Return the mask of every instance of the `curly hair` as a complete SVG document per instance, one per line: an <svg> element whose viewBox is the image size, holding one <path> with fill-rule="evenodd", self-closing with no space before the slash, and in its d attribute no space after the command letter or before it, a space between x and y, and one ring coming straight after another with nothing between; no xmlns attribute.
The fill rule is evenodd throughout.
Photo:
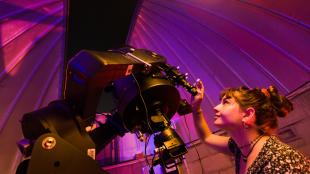
<svg viewBox="0 0 310 174"><path fill-rule="evenodd" d="M273 86L269 86L269 88L257 88L251 89L247 87L243 86L238 88L229 88L221 92L220 98L227 97L233 97L243 110L248 109L246 108L252 107L255 109L256 119L255 123L258 129L261 134L271 134L278 126L278 121L277 117L285 117L289 112L293 110L293 104L284 96L278 94L278 90Z"/></svg>

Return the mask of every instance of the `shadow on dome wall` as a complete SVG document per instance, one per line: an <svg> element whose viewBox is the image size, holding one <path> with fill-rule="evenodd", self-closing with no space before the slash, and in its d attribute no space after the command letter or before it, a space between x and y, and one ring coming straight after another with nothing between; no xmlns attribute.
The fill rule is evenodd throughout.
<svg viewBox="0 0 310 174"><path fill-rule="evenodd" d="M62 16L58 16L58 9L54 11L50 12L50 11L43 12L38 10L41 6L52 4L52 3L48 3L34 4L29 3L28 6L32 5L36 9L26 8L27 5L23 4L24 6L20 5L20 6L12 3L6 2L0 2L1 12L0 21L4 21L0 25L0 47L1 45L0 54L0 82L6 78L8 78L10 75L8 71L11 71L19 62L14 59L10 62L11 61L10 57L15 55L4 55L4 48L8 47L18 39L18 37L27 32L29 28L25 30L26 31L21 30L21 25L19 21L25 21L30 23L30 28L40 24L55 25L54 21L62 20ZM40 39L44 37L44 35L40 35L29 44L29 42L22 42L18 44L16 49L23 50L25 45L31 47L31 44L35 44ZM7 21L14 21L10 23L12 24L7 25L3 24ZM13 63L15 65L6 66ZM18 27L13 27L14 25L18 25ZM30 50L28 47L28 52ZM7 51L6 51L8 53L12 53ZM41 18L34 18L39 17Z"/></svg>
<svg viewBox="0 0 310 174"><path fill-rule="evenodd" d="M0 82L0 92L1 96L0 101L1 105L0 110L0 137L1 141L6 143L0 143L1 162L0 165L0 173L13 173L17 164L21 159L21 155L18 151L16 143L21 135L19 120L23 114L39 107L47 100L57 98L58 87L54 88L54 82L58 80L58 74L63 58L60 54L64 53L61 49L64 33L64 28L63 1L52 0L36 0L32 1L22 0L0 1ZM47 64L49 68L45 68Z"/></svg>

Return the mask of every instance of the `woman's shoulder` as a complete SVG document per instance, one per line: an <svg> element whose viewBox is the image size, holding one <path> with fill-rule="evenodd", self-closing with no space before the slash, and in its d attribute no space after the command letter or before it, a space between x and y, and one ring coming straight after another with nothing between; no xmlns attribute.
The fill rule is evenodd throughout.
<svg viewBox="0 0 310 174"><path fill-rule="evenodd" d="M266 141L266 145L264 147L265 154L264 154L266 159L267 157L269 160L265 167L264 166L264 170L268 173L268 171L273 172L277 171L282 172L283 171L297 172L310 173L310 161L301 153L294 148L287 144L281 141L275 136L270 136L270 138Z"/></svg>
<svg viewBox="0 0 310 174"><path fill-rule="evenodd" d="M266 142L266 148L270 149L269 150L269 153L274 156L278 156L289 157L293 159L294 158L305 158L306 160L306 157L301 153L293 147L285 143L278 138L279 137L274 136L270 136L270 137Z"/></svg>

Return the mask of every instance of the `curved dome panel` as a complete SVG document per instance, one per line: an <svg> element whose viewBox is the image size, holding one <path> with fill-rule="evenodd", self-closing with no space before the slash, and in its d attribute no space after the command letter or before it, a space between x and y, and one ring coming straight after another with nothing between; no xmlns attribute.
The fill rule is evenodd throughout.
<svg viewBox="0 0 310 174"><path fill-rule="evenodd" d="M191 1L183 0L174 1L150 0L142 3L135 22L128 38L128 44L140 48L147 48L165 56L170 64L181 66L181 71L190 73L190 82L198 78L202 79L206 88L206 99L203 105L208 115L213 113L213 107L218 101L219 92L224 88L243 85L251 87L265 87L273 84L279 89L281 93L286 94L310 80L310 49L309 18L310 12L306 7L310 5L310 1L289 1L278 3L274 1L254 1L196 0ZM189 95L182 93L189 99Z"/></svg>
<svg viewBox="0 0 310 174"><path fill-rule="evenodd" d="M0 149L1 156L0 163L0 173L15 173L16 166L22 158L21 154L17 147L16 142L22 138L21 126L19 122L24 113L32 111L46 105L49 101L57 99L60 95L63 63L64 37L64 28L65 24L63 8L64 1L60 0L32 0L32 1L18 0L0 1L0 4L0 78L0 140L1 138Z"/></svg>

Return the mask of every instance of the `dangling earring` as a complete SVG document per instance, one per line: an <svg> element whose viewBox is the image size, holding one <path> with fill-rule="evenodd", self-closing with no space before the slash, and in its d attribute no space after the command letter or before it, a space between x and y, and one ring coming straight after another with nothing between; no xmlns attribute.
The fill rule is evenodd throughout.
<svg viewBox="0 0 310 174"><path fill-rule="evenodd" d="M247 129L250 127L246 122L242 121L243 126L246 130Z"/></svg>

